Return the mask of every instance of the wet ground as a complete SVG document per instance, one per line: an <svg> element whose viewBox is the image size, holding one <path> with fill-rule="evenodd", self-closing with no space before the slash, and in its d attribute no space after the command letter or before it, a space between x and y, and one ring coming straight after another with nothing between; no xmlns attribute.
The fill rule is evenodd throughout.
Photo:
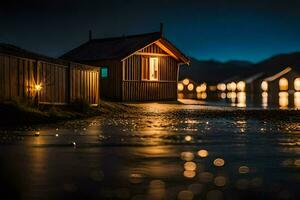
<svg viewBox="0 0 300 200"><path fill-rule="evenodd" d="M205 199L210 200L233 199L299 199L300 177L300 122L295 118L287 120L279 120L265 119L230 113L238 108L195 105L163 104L149 103L133 105L139 108L130 113L115 115L110 115L46 126L35 127L19 131L2 131L0 135L0 191L3 196L7 194L9 199L131 199L135 200L160 199ZM221 111L222 115L212 115Z"/></svg>

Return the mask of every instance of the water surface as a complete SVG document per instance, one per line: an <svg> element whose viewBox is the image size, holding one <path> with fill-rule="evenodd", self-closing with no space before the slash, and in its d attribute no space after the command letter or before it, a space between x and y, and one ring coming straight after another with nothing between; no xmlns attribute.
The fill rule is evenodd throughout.
<svg viewBox="0 0 300 200"><path fill-rule="evenodd" d="M131 113L105 116L52 125L36 127L30 127L26 130L16 131L2 131L0 135L1 193L9 195L10 199L154 199L299 199L300 173L300 121L290 120L266 120L236 115L218 115L214 117L201 114L208 111L212 113L220 111L229 112L236 108L212 106L167 104L148 103L135 105L140 109Z"/></svg>

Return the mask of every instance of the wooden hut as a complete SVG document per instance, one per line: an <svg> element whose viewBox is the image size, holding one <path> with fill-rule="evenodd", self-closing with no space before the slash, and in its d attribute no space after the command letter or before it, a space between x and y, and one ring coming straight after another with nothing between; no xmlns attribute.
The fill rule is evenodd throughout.
<svg viewBox="0 0 300 200"><path fill-rule="evenodd" d="M104 98L119 101L130 101L177 100L177 85L179 69L179 65L189 63L189 59L175 47L175 46L162 36L162 32L157 32L138 35L101 39L91 39L87 42L60 57L64 59L82 63L90 64L101 68L101 98Z"/></svg>
<svg viewBox="0 0 300 200"><path fill-rule="evenodd" d="M0 101L9 100L34 101L39 104L50 104L61 105L68 104L77 99L82 99L92 104L98 104L99 98L99 68L87 65L56 59L30 52L15 46L7 44L0 44Z"/></svg>

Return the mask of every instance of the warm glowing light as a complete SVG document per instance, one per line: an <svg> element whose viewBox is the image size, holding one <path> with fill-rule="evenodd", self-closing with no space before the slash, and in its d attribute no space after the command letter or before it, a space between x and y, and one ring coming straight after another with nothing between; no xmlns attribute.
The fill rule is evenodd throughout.
<svg viewBox="0 0 300 200"><path fill-rule="evenodd" d="M200 150L197 152L198 156L204 158L208 156L208 151L203 149L201 150Z"/></svg>
<svg viewBox="0 0 300 200"><path fill-rule="evenodd" d="M227 83L226 87L228 91L231 91L231 83Z"/></svg>
<svg viewBox="0 0 300 200"><path fill-rule="evenodd" d="M234 91L236 90L237 86L235 82L231 82L231 90Z"/></svg>
<svg viewBox="0 0 300 200"><path fill-rule="evenodd" d="M217 85L217 89L221 91L225 91L226 89L226 84L222 83L221 83Z"/></svg>
<svg viewBox="0 0 300 200"><path fill-rule="evenodd" d="M186 85L188 85L190 83L189 78L188 80L187 78L183 80L183 84Z"/></svg>
<svg viewBox="0 0 300 200"><path fill-rule="evenodd" d="M219 187L225 186L226 182L226 178L223 176L217 176L214 180L215 185Z"/></svg>
<svg viewBox="0 0 300 200"><path fill-rule="evenodd" d="M268 105L268 93L266 92L262 92L262 107L266 108Z"/></svg>
<svg viewBox="0 0 300 200"><path fill-rule="evenodd" d="M224 93L221 93L221 98L224 99L226 98L226 93L222 92Z"/></svg>
<svg viewBox="0 0 300 200"><path fill-rule="evenodd" d="M295 92L294 95L294 104L295 108L300 109L300 92Z"/></svg>
<svg viewBox="0 0 300 200"><path fill-rule="evenodd" d="M238 92L237 95L237 107L246 107L246 93L244 92Z"/></svg>
<svg viewBox="0 0 300 200"><path fill-rule="evenodd" d="M238 173L244 174L249 173L250 170L249 167L245 166L240 166L242 167L239 167L238 171L240 172Z"/></svg>
<svg viewBox="0 0 300 200"><path fill-rule="evenodd" d="M228 83L227 86L227 90L230 91L235 91L237 87L236 83L234 82L230 82L232 83Z"/></svg>
<svg viewBox="0 0 300 200"><path fill-rule="evenodd" d="M185 176L183 177L190 178L194 178L196 174L196 172L191 170L185 170L183 174Z"/></svg>
<svg viewBox="0 0 300 200"><path fill-rule="evenodd" d="M207 98L207 94L208 93L205 92L201 93L201 97L202 99L206 99Z"/></svg>
<svg viewBox="0 0 300 200"><path fill-rule="evenodd" d="M189 141L188 142L192 140L192 137L188 135L186 136L185 137L185 141Z"/></svg>
<svg viewBox="0 0 300 200"><path fill-rule="evenodd" d="M36 136L39 136L40 134L40 132L38 131L37 132L36 131L34 135Z"/></svg>
<svg viewBox="0 0 300 200"><path fill-rule="evenodd" d="M217 86L209 86L209 90L212 91L216 91L217 90Z"/></svg>
<svg viewBox="0 0 300 200"><path fill-rule="evenodd" d="M281 78L279 81L279 89L282 90L288 90L288 80L285 78Z"/></svg>
<svg viewBox="0 0 300 200"><path fill-rule="evenodd" d="M181 155L181 159L187 161L192 161L194 158L194 154L191 152L187 152L189 151L185 152L182 152Z"/></svg>
<svg viewBox="0 0 300 200"><path fill-rule="evenodd" d="M202 93L197 93L196 97L197 95L197 99L202 99L201 94Z"/></svg>
<svg viewBox="0 0 300 200"><path fill-rule="evenodd" d="M242 92L245 91L246 87L246 83L243 81L239 81L237 84L237 89Z"/></svg>
<svg viewBox="0 0 300 200"><path fill-rule="evenodd" d="M188 171L195 171L197 167L196 163L194 162L188 161L190 162L186 162L184 165L184 169Z"/></svg>
<svg viewBox="0 0 300 200"><path fill-rule="evenodd" d="M178 83L178 91L183 91L184 87L185 86L181 83Z"/></svg>
<svg viewBox="0 0 300 200"><path fill-rule="evenodd" d="M294 86L295 90L299 91L300 89L300 78L296 78L294 81Z"/></svg>
<svg viewBox="0 0 300 200"><path fill-rule="evenodd" d="M37 84L36 86L35 84L35 89L36 91L40 91L42 88L41 84Z"/></svg>
<svg viewBox="0 0 300 200"><path fill-rule="evenodd" d="M225 162L223 159L219 158L218 158L214 160L213 164L218 167L220 167L224 166Z"/></svg>
<svg viewBox="0 0 300 200"><path fill-rule="evenodd" d="M263 81L261 84L261 88L263 91L267 91L268 89L268 82L267 81Z"/></svg>
<svg viewBox="0 0 300 200"><path fill-rule="evenodd" d="M195 86L191 83L189 84L188 85L188 89L189 91L193 91L194 87Z"/></svg>
<svg viewBox="0 0 300 200"><path fill-rule="evenodd" d="M227 94L227 98L234 99L238 96L237 95L236 92L228 92Z"/></svg>
<svg viewBox="0 0 300 200"><path fill-rule="evenodd" d="M288 96L289 96L288 92L279 92L279 104L280 108L285 108L287 107L289 103Z"/></svg>
<svg viewBox="0 0 300 200"><path fill-rule="evenodd" d="M198 85L196 89L197 93L204 92L206 91L207 87L206 83L201 84L199 87Z"/></svg>

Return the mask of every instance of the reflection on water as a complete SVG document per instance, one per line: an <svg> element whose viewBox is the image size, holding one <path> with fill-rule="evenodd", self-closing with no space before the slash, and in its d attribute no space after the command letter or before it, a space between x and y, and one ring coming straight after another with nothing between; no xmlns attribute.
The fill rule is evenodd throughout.
<svg viewBox="0 0 300 200"><path fill-rule="evenodd" d="M295 108L300 109L300 92L295 92L294 95L294 102Z"/></svg>
<svg viewBox="0 0 300 200"><path fill-rule="evenodd" d="M268 93L266 92L262 92L262 106L263 108L267 108L268 106Z"/></svg>
<svg viewBox="0 0 300 200"><path fill-rule="evenodd" d="M189 94L179 93L178 96L179 99L195 99L204 100L209 103L210 102L214 102L227 103L231 106L240 108L253 107L259 107L264 109L269 108L275 108L286 109L291 108L300 109L300 93L299 91L292 93L286 91L282 91L276 94L265 91L259 94L251 95L246 92L241 91L239 92L230 91L226 93L224 92L220 92L215 94L211 94L204 92L199 93L195 94ZM232 87L230 82L229 86ZM241 87L243 86L238 86Z"/></svg>
<svg viewBox="0 0 300 200"><path fill-rule="evenodd" d="M288 92L279 92L279 105L281 109L284 109L288 107L289 103L289 96Z"/></svg>
<svg viewBox="0 0 300 200"><path fill-rule="evenodd" d="M79 121L67 123L55 128L42 128L30 132L23 131L13 134L6 132L0 134L0 154L1 168L0 172L2 185L0 191L12 191L9 195L18 194L24 199L78 199L179 199L243 199L298 199L300 163L299 153L300 137L300 123L293 121L282 122L278 121L263 121L236 116L237 117L218 116L211 118L197 115L205 111L186 105L168 105L151 103L143 106L143 111L132 115L121 115L104 119L94 118L89 121ZM72 142L77 143L74 149ZM38 136L34 136L36 132L40 132Z"/></svg>
<svg viewBox="0 0 300 200"><path fill-rule="evenodd" d="M237 97L237 107L242 107L240 108L246 107L246 93L244 92L238 92Z"/></svg>

